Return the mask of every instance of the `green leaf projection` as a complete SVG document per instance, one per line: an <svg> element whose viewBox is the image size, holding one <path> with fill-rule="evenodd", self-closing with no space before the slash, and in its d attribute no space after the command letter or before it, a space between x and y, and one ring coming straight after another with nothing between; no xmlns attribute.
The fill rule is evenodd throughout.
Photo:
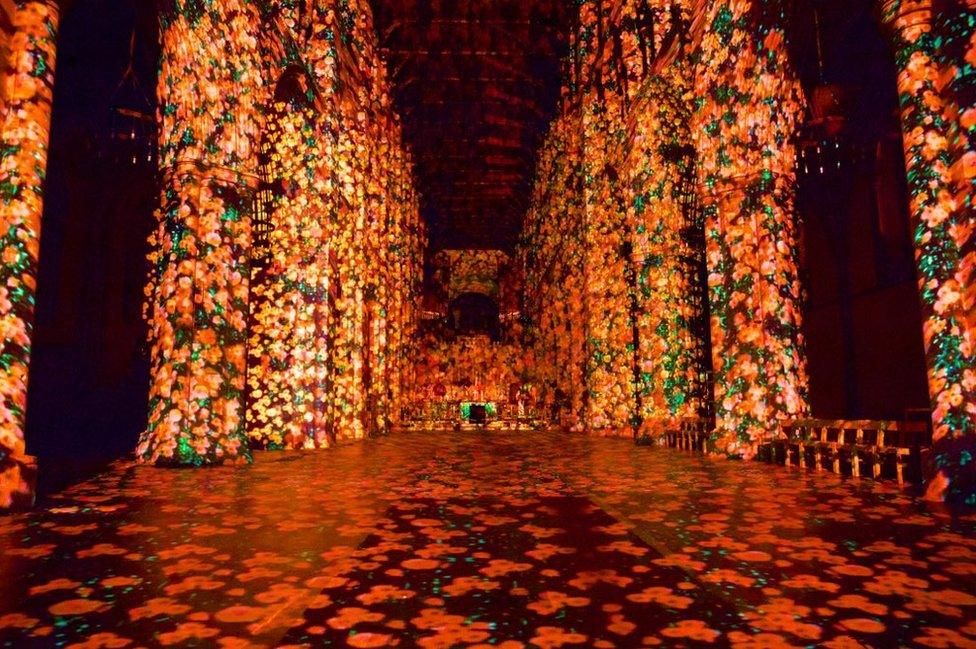
<svg viewBox="0 0 976 649"><path fill-rule="evenodd" d="M929 497L976 504L976 464L972 460L976 439L976 230L973 199L976 168L976 9L967 2L936 3L931 0L888 0L883 7L884 18L893 36L899 70L899 88L912 215L915 225L915 249L924 319L923 326L933 413L933 453Z"/></svg>
<svg viewBox="0 0 976 649"><path fill-rule="evenodd" d="M412 183L410 159L402 144L366 3L350 1L318 4L314 31L298 30L294 6L269 7L245 0L231 0L199 6L172 2L164 14L160 95L163 106L162 162L167 184L152 256L156 273L148 289L153 361L150 423L138 446L141 460L158 464L199 465L248 460L251 444L268 448L320 447L386 430L400 416L403 349L411 332L424 236ZM302 88L303 100L275 97L289 74ZM343 59L364 74L348 77L339 71Z"/></svg>
<svg viewBox="0 0 976 649"><path fill-rule="evenodd" d="M0 52L6 59L0 67L0 236L0 393L0 509L32 500L31 486L27 476L32 459L26 457L24 431L27 397L27 378L31 352L41 223L53 95L57 30L59 22L59 8L55 0L18 0L9 5L13 13L6 17L13 29L9 35L3 30L4 45ZM0 9L6 14L7 5Z"/></svg>
<svg viewBox="0 0 976 649"><path fill-rule="evenodd" d="M522 253L532 298L572 304L561 318L541 313L535 322L536 367L569 365L579 378L568 384L574 411L568 414L583 429L610 434L642 433L656 437L685 418L716 416L712 448L731 455L752 457L758 444L776 433L776 421L803 415L808 408L797 267L797 221L792 201L794 155L790 139L804 108L798 84L788 64L780 15L747 2L656 3L662 14L673 17L657 35L634 30L637 2L581 2L580 24L569 66L577 74L564 91L564 110L544 148ZM658 52L649 66L647 48L664 47L676 33L694 34L681 50ZM552 266L577 282L546 282ZM556 175L552 171L554 160L573 170ZM571 182L582 188L575 196L562 188ZM704 270L707 274L709 310L704 304ZM770 25L756 19L759 14L774 17ZM565 222L550 230L546 221ZM708 309L711 326L701 325ZM555 388L558 377L545 379Z"/></svg>

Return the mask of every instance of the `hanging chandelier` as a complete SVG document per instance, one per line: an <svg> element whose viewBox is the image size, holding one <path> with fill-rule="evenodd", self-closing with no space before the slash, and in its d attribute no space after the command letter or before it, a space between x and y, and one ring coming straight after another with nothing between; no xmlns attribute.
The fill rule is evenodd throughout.
<svg viewBox="0 0 976 649"><path fill-rule="evenodd" d="M128 64L110 98L108 126L103 136L99 149L100 157L117 165L135 167L155 167L157 156L157 125L155 104L143 87L135 68L136 29L134 27L130 40L129 59Z"/></svg>
<svg viewBox="0 0 976 649"><path fill-rule="evenodd" d="M845 95L844 90L839 84L826 82L821 22L819 6L814 6L814 17L818 73L818 83L813 89L810 99L811 118L798 129L796 140L797 174L801 177L826 176L850 171L857 158L856 147L845 136L846 118L844 113Z"/></svg>

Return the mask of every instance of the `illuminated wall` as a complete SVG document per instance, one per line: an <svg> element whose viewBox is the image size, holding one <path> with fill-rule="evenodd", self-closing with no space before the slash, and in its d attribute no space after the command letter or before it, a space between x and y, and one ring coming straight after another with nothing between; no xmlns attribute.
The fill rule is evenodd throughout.
<svg viewBox="0 0 976 649"><path fill-rule="evenodd" d="M273 183L280 183L280 195L268 191L263 197L273 197L268 208L272 228L268 243L266 267L253 271L250 301L251 324L248 345L248 382L247 433L251 441L265 448L324 446L330 442L320 418L328 393L328 366L330 320L329 297L329 227L326 220L335 197L329 193L329 133L316 128L315 114L311 108L295 108L279 102L265 128L269 156L264 170Z"/></svg>
<svg viewBox="0 0 976 649"><path fill-rule="evenodd" d="M255 5L245 0L230 0L216 4L174 4L164 9L161 28L163 58L160 74L159 102L161 107L161 165L165 188L151 255L153 270L147 290L147 309L152 347L152 376L149 424L138 445L137 456L145 462L198 465L250 459L244 428L244 393L249 282L250 213L257 176L257 150L268 93L258 36L261 18Z"/></svg>
<svg viewBox="0 0 976 649"><path fill-rule="evenodd" d="M156 271L147 293L154 356L150 423L137 452L145 462L195 465L248 460L250 445L271 448L320 447L386 430L402 407L402 353L411 336L424 235L412 182L412 169L388 95L384 64L377 52L368 3L350 1L318 3L310 30L297 23L302 14L290 5L269 7L239 0L214 5L171 5L162 20L163 66L161 72L162 148L166 187L152 257ZM252 250L251 220L258 215L256 199L262 200L272 229L266 251ZM297 69L304 101L272 101L279 78ZM261 143L268 149L264 167L259 169ZM257 252L268 258L254 264Z"/></svg>
<svg viewBox="0 0 976 649"><path fill-rule="evenodd" d="M789 141L802 110L799 88L788 65L778 14L750 2L653 3L665 20L646 24L634 19L640 4L623 0L615 2L583 1L567 72L563 116L555 124L541 156L533 205L522 243L528 294L543 300L528 332L541 363L577 346L570 332L581 331L586 342L582 381L570 385L573 402L584 402L582 426L594 432L628 434L637 427L654 436L681 418L715 411L715 450L749 457L759 442L774 433L773 421L806 413L806 381L800 325L796 225L792 202L793 152ZM551 167L573 128L579 131L579 171L585 204L572 212L571 224L551 233L538 224L567 212ZM547 261L568 245L582 249L577 264L567 275L580 278L577 313L561 313L543 294L554 288L539 280L548 270ZM692 326L705 310L692 296L702 279L695 269L700 260L708 265L715 395L709 393L704 335ZM694 258L699 245L683 233L701 227L704 218L707 259ZM698 163L698 183L690 176Z"/></svg>
<svg viewBox="0 0 976 649"><path fill-rule="evenodd" d="M701 257L699 212L692 192L696 169L690 129L691 106L686 100L688 89L681 72L673 72L666 76L656 75L643 84L633 99L632 119L633 139L627 162L632 199L627 209L631 226L632 268L636 287L634 305L637 319L639 367L640 418L648 434L659 433L662 426L673 425L675 418L696 416L709 406L709 387L702 368L710 362L701 333L705 314L700 273Z"/></svg>
<svg viewBox="0 0 976 649"><path fill-rule="evenodd" d="M976 220L973 203L976 166L976 14L971 3L935 3L931 0L895 0L884 3L884 17L893 32L899 72L899 87L911 206L916 227L915 246L924 321L924 340L928 363L929 389L933 407L934 457L928 496L976 504L976 302Z"/></svg>
<svg viewBox="0 0 976 649"><path fill-rule="evenodd" d="M493 298L498 298L501 290L500 282L503 268L510 262L508 254L500 250L443 250L434 255L432 262L439 277L434 278L436 282L443 285L442 292L449 301L465 293L480 293Z"/></svg>
<svg viewBox="0 0 976 649"><path fill-rule="evenodd" d="M520 348L511 342L493 341L486 335L473 336L463 336L450 340L428 337L420 341L416 354L415 382L411 387L411 402L422 419L429 403L469 401L487 401L497 403L508 403L512 394L512 385L521 384L522 369L519 360Z"/></svg>
<svg viewBox="0 0 976 649"><path fill-rule="evenodd" d="M522 241L517 251L518 263L523 269L524 315L528 324L524 331L525 361L527 373L548 405L558 401L560 424L572 430L581 430L585 424L587 396L585 389L587 322L587 297L584 260L586 252L583 239L582 144L581 118L578 112L566 112L554 121L539 156L531 205L524 222Z"/></svg>
<svg viewBox="0 0 976 649"><path fill-rule="evenodd" d="M59 15L56 1L15 1L0 51L6 56L0 70L1 97L0 110L0 233L0 252L2 259L0 266L0 410L0 509L31 501L30 485L25 479L25 468L33 462L25 456L24 421L27 392L28 363L30 359L44 180L47 162L55 61L56 39Z"/></svg>
<svg viewBox="0 0 976 649"><path fill-rule="evenodd" d="M628 230L623 161L627 144L625 124L621 117L620 97L608 93L601 102L595 94L583 98L583 163L585 211L584 232L588 326L587 349L588 426L591 430L605 432L626 431L634 412L633 354L631 350L634 340L630 319L627 273L628 256L622 250Z"/></svg>
<svg viewBox="0 0 976 649"><path fill-rule="evenodd" d="M513 386L521 386L527 377L521 337L521 328L517 319L504 317L506 310L512 316L517 315L517 277L510 272L511 260L508 253L496 249L474 250L446 249L433 254L430 261L431 273L428 291L439 307L447 309L446 317L439 322L433 320L416 342L409 355L412 360L409 400L414 420L440 420L446 412L460 401L487 401L499 404L512 402ZM466 330L450 310L458 307L455 299L475 293L493 301L499 308L497 339L480 329L474 332Z"/></svg>
<svg viewBox="0 0 976 649"><path fill-rule="evenodd" d="M334 165L338 129L335 90L337 86L337 55L334 40L323 35L335 26L335 17L318 5L315 36L300 44L305 67L292 63L276 85L274 102L268 111L261 142L261 190L253 207L269 233L261 241L255 232L249 310L246 425L249 444L263 448L296 448L328 446L336 437L327 427L326 406L331 390L332 331L336 287L333 237L338 206ZM286 27L278 27L284 35L301 32L294 9L281 14Z"/></svg>
<svg viewBox="0 0 976 649"><path fill-rule="evenodd" d="M792 137L803 114L802 91L789 65L780 12L755 1L710 2L704 17L708 27L692 59L696 104L692 124L700 166L700 191L705 210L712 338L717 446L730 453L751 456L756 443L775 434L772 421L799 417L807 413L807 382L801 326L801 289L798 276L798 224L794 207L795 161Z"/></svg>

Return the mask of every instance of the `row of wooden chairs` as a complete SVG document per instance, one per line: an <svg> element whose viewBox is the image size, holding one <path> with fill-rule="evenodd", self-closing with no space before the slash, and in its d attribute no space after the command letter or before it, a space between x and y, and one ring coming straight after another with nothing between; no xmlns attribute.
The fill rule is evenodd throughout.
<svg viewBox="0 0 976 649"><path fill-rule="evenodd" d="M704 452L712 430L714 426L712 421L697 417L687 417L681 419L677 428L668 431L665 435L667 446L682 450Z"/></svg>
<svg viewBox="0 0 976 649"><path fill-rule="evenodd" d="M828 468L834 473L841 474L843 468L849 467L850 474L855 477L861 476L863 463L870 464L872 478L881 478L884 464L894 464L896 478L899 484L904 483L907 468L917 473L920 469L922 450L931 445L931 431L926 421L889 421L861 420L857 421L804 419L784 423L781 427L781 435L767 446L771 461L779 462L781 457L785 466L811 467L819 472Z"/></svg>
<svg viewBox="0 0 976 649"><path fill-rule="evenodd" d="M920 475L922 452L931 445L931 430L927 420L907 421L803 419L781 423L778 438L760 447L760 457L788 466L809 467L819 471L829 470L837 474L848 472L856 478L864 474L863 465L870 465L869 475L877 480L892 473L899 484L903 484L908 473ZM673 429L666 432L664 438L667 446L682 450L704 452L714 426L710 420L696 417L682 418Z"/></svg>

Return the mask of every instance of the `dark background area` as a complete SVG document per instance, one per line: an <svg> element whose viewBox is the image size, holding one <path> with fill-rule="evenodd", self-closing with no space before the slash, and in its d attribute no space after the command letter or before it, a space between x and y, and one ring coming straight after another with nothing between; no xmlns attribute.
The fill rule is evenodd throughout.
<svg viewBox="0 0 976 649"><path fill-rule="evenodd" d="M814 98L817 87L828 84L841 96L839 133L820 142L824 172L810 161L799 179L797 203L803 223L802 278L807 291L804 326L807 338L812 410L816 417L899 419L909 410L928 408L921 316L912 243L914 224L910 223L898 104L896 69L887 35L881 30L873 0L793 0L790 34L792 54L808 97ZM818 55L815 10L819 10L822 66ZM808 145L820 139L807 134Z"/></svg>
<svg viewBox="0 0 976 649"><path fill-rule="evenodd" d="M132 452L146 420L148 365L141 310L147 266L145 260L157 197L155 163L140 155L133 165L130 148L123 137L138 125L117 112L117 108L154 112L158 50L154 3L146 0L76 0L63 17L58 49L51 143L42 231L33 357L31 365L26 438L29 452L39 457L40 493L49 493L93 472L110 460ZM140 90L129 76L120 86L129 61L133 29L136 35L133 63Z"/></svg>
<svg viewBox="0 0 976 649"><path fill-rule="evenodd" d="M135 126L117 112L118 107L153 112L158 52L154 3L148 0L76 0L63 17L58 56L51 147L41 246L37 314L26 433L29 452L40 457L41 493L49 493L88 475L112 459L131 453L146 419L148 364L141 312L148 237L158 196L155 165L136 157L119 137ZM814 415L825 417L900 418L906 409L927 407L921 324L911 244L892 55L868 0L797 0L792 3L790 33L793 57L809 95L824 81L842 88L844 125L836 139L842 144L841 167L801 176L798 202L803 220L803 276L807 290L806 329ZM813 15L814 4L821 6L824 72L819 69ZM129 79L119 88L130 59L130 38L136 33L133 63L141 91Z"/></svg>

